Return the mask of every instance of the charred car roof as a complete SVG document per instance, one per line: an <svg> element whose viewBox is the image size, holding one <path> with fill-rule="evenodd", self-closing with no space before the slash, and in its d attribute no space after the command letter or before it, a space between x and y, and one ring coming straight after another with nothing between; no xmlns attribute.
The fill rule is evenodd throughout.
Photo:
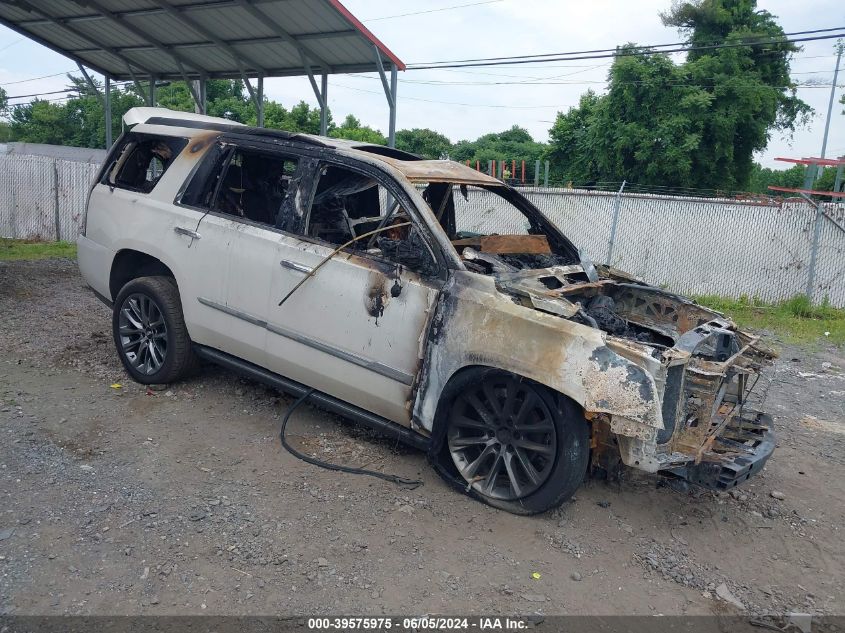
<svg viewBox="0 0 845 633"><path fill-rule="evenodd" d="M247 136L296 141L321 147L342 151L348 155L358 154L363 158L380 161L399 171L411 182L453 182L459 184L486 186L502 185L501 181L467 166L450 160L427 160L409 152L375 144L265 128L253 127L221 118L191 113L177 112L162 108L138 107L129 110L124 116L126 127L150 125L176 127L182 132L187 129L196 130L196 134L215 131Z"/></svg>

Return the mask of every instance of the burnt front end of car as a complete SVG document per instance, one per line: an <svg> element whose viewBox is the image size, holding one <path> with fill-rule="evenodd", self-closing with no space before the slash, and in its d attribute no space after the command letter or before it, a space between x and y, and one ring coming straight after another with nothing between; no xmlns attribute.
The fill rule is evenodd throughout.
<svg viewBox="0 0 845 633"><path fill-rule="evenodd" d="M603 331L605 348L592 353L596 364L583 378L590 397L585 399L585 411L593 423L593 467L611 472L620 463L641 470L682 478L699 485L719 489L732 488L760 470L773 451L775 441L770 418L759 410L768 384L761 371L775 357L756 336L738 330L729 319L684 297L644 283L617 270L600 265L586 280L579 278L582 266L567 266L526 273L498 273L499 287L522 298L524 304ZM606 379L614 358L633 363L642 373L628 371L630 397L652 392L659 401L654 408L644 397L639 417L619 412L620 385ZM615 410L605 401L617 397Z"/></svg>
<svg viewBox="0 0 845 633"><path fill-rule="evenodd" d="M682 478L701 486L717 489L729 489L741 483L763 468L774 449L775 443L771 418L759 409L767 386L762 377L762 368L771 361L773 354L763 346L758 338L737 330L729 323L718 318L681 334L666 365L662 405L663 429L657 433L657 453L664 462L660 470L664 473Z"/></svg>
<svg viewBox="0 0 845 633"><path fill-rule="evenodd" d="M653 437L629 438L616 434L614 438L623 462L627 465L684 479L698 485L715 489L729 489L741 483L763 468L775 447L772 419L761 410L769 382L762 371L776 356L757 336L741 331L722 315L672 293L610 276L613 281L600 291L612 299L613 314L626 324L626 331L617 330L608 341L609 346L630 357L636 350L659 362L659 367L652 363L652 374L661 398L660 405L662 428L655 429ZM609 315L594 314L597 321L608 321ZM586 305L597 305L593 296ZM603 448L600 442L596 444L600 456Z"/></svg>

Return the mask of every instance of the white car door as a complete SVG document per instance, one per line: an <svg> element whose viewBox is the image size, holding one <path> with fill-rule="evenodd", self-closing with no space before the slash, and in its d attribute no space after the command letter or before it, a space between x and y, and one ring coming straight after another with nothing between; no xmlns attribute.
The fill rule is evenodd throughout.
<svg viewBox="0 0 845 633"><path fill-rule="evenodd" d="M423 341L441 285L437 260L412 215L408 214L409 198L385 177L334 165L321 167L312 203L307 210L304 235L284 235L278 242L267 316L267 362L273 370L398 423L409 425L411 389L424 353ZM391 245L413 238L419 247L421 262L399 261L377 247L365 252L366 238L332 256L339 245L378 226L393 199L402 202L392 222L407 225L378 234L382 237L395 233ZM317 216L330 207L345 204L345 208L331 209L338 222ZM335 198L330 195L332 186L341 194ZM294 289L316 267L320 269ZM303 191L303 201L310 197Z"/></svg>
<svg viewBox="0 0 845 633"><path fill-rule="evenodd" d="M202 308L216 315L217 328L203 342L207 345L265 367L267 300L280 232L274 227L281 208L290 203L296 190L298 159L290 153L285 154L253 144L247 147L242 143L223 141L219 144L219 150L208 158L212 162L197 189L206 192L198 196L200 203L205 203L206 213L198 229L201 235L206 227L221 223L227 227L226 280L221 279L220 292L215 294L209 289L195 299ZM189 189L184 196L189 199L195 198Z"/></svg>

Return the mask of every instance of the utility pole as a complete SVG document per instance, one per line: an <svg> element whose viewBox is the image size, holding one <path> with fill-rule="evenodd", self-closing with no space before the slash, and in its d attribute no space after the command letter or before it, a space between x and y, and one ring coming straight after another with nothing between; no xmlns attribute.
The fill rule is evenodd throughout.
<svg viewBox="0 0 845 633"><path fill-rule="evenodd" d="M840 63L845 45L841 39L836 44L837 56L835 69L830 93L829 102L824 132L820 158L825 158L826 149L830 124L834 101ZM816 180L823 174L823 166L817 165Z"/></svg>

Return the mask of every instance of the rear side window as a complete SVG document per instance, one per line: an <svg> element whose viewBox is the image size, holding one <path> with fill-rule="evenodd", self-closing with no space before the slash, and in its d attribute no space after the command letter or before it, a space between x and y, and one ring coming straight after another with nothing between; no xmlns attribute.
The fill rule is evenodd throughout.
<svg viewBox="0 0 845 633"><path fill-rule="evenodd" d="M285 213L286 207L294 201L289 194L295 191L297 186L296 176L298 168L298 158L274 152L265 152L218 144L209 154L194 175L181 198L181 204L202 208L269 226L278 226Z"/></svg>
<svg viewBox="0 0 845 633"><path fill-rule="evenodd" d="M170 137L129 133L114 153L114 160L104 174L102 182L112 187L145 193L151 192L174 160L187 144L187 139Z"/></svg>

